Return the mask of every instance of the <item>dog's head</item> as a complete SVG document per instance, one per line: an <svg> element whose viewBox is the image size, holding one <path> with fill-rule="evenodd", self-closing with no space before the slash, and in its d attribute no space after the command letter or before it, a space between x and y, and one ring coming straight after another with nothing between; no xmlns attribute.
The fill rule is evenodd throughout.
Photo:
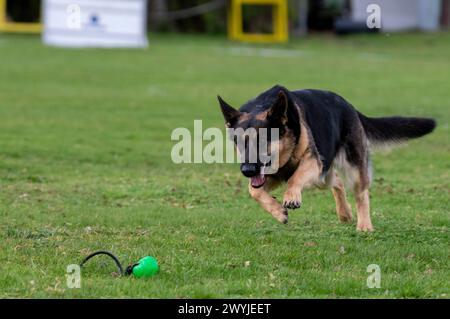
<svg viewBox="0 0 450 319"><path fill-rule="evenodd" d="M234 108L227 103L219 96L218 98L225 121L226 126L232 134L230 137L234 142L240 156L241 164L240 168L243 175L251 179L251 185L255 188L262 187L265 183L266 179L265 175L274 173L273 168L276 170L287 162L285 154L293 149L293 134L287 125L288 119L288 97L282 89L268 98L252 100L238 110ZM266 145L265 149L261 149L263 145Z"/></svg>

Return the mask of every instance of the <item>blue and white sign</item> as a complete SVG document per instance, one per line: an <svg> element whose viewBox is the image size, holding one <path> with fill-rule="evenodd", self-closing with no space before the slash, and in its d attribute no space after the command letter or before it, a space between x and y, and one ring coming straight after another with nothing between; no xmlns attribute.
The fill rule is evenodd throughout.
<svg viewBox="0 0 450 319"><path fill-rule="evenodd" d="M45 44L58 46L71 47L148 47L147 32L147 0L44 0L44 25L43 40Z"/></svg>
<svg viewBox="0 0 450 319"><path fill-rule="evenodd" d="M441 14L441 9L442 5L441 0L356 0L352 0L351 3L353 21L365 21L371 13L370 7L374 5L378 5L381 21L381 30L389 32L402 31L418 29L424 31L435 31L439 30L439 21Z"/></svg>

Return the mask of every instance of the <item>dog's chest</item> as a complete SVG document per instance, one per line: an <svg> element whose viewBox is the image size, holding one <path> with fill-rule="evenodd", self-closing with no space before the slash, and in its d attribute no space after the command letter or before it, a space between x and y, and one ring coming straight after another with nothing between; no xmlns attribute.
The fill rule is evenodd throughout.
<svg viewBox="0 0 450 319"><path fill-rule="evenodd" d="M273 175L274 178L281 181L286 181L293 175L295 171L298 166L298 163L294 163L294 161L290 160L289 162L279 169L277 173Z"/></svg>

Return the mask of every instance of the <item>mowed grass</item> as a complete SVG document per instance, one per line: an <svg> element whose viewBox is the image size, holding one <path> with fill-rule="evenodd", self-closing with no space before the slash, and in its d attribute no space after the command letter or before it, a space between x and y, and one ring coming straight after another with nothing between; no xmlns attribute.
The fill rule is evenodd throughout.
<svg viewBox="0 0 450 319"><path fill-rule="evenodd" d="M450 34L363 36L342 38L312 37L281 46L254 46L231 43L222 38L194 36L150 35L150 47L146 50L73 50L44 47L37 36L0 35L0 297L75 298L198 298L236 297L313 298L449 298L450 154L449 124L450 114ZM371 234L356 233L355 225L339 225L334 209L334 202L330 191L310 190L304 193L303 208L290 213L290 224L280 226L248 196L246 179L240 175L238 165L200 164L174 165L171 160L171 131L178 127L193 128L194 119L203 119L203 127L224 127L216 99L218 93L236 107L278 82L290 88L321 88L338 92L368 116L397 115L435 117L440 124L433 134L388 153L373 155L374 181L371 191L372 218L376 231ZM92 260L82 272L81 290L66 287L66 267L81 260L87 254L99 249L113 251L125 265L152 254L160 261L161 272L152 279L117 278L111 275L115 270L113 262L105 257ZM366 284L369 264L378 264L381 270L381 289L369 289Z"/></svg>

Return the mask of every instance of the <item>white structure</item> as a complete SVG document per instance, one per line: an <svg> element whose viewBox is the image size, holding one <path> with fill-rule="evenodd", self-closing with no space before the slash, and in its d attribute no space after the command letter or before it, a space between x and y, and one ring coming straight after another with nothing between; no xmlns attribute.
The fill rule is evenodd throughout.
<svg viewBox="0 0 450 319"><path fill-rule="evenodd" d="M367 13L367 7L371 4L379 4L381 11L381 27L383 31L401 31L415 29L426 31L433 31L439 29L439 21L441 10L441 0L352 0L351 4L352 8L352 19L356 21L366 21L369 13Z"/></svg>
<svg viewBox="0 0 450 319"><path fill-rule="evenodd" d="M45 44L68 47L145 47L148 45L147 36L147 0L45 0L43 8L44 23L43 40Z"/></svg>

